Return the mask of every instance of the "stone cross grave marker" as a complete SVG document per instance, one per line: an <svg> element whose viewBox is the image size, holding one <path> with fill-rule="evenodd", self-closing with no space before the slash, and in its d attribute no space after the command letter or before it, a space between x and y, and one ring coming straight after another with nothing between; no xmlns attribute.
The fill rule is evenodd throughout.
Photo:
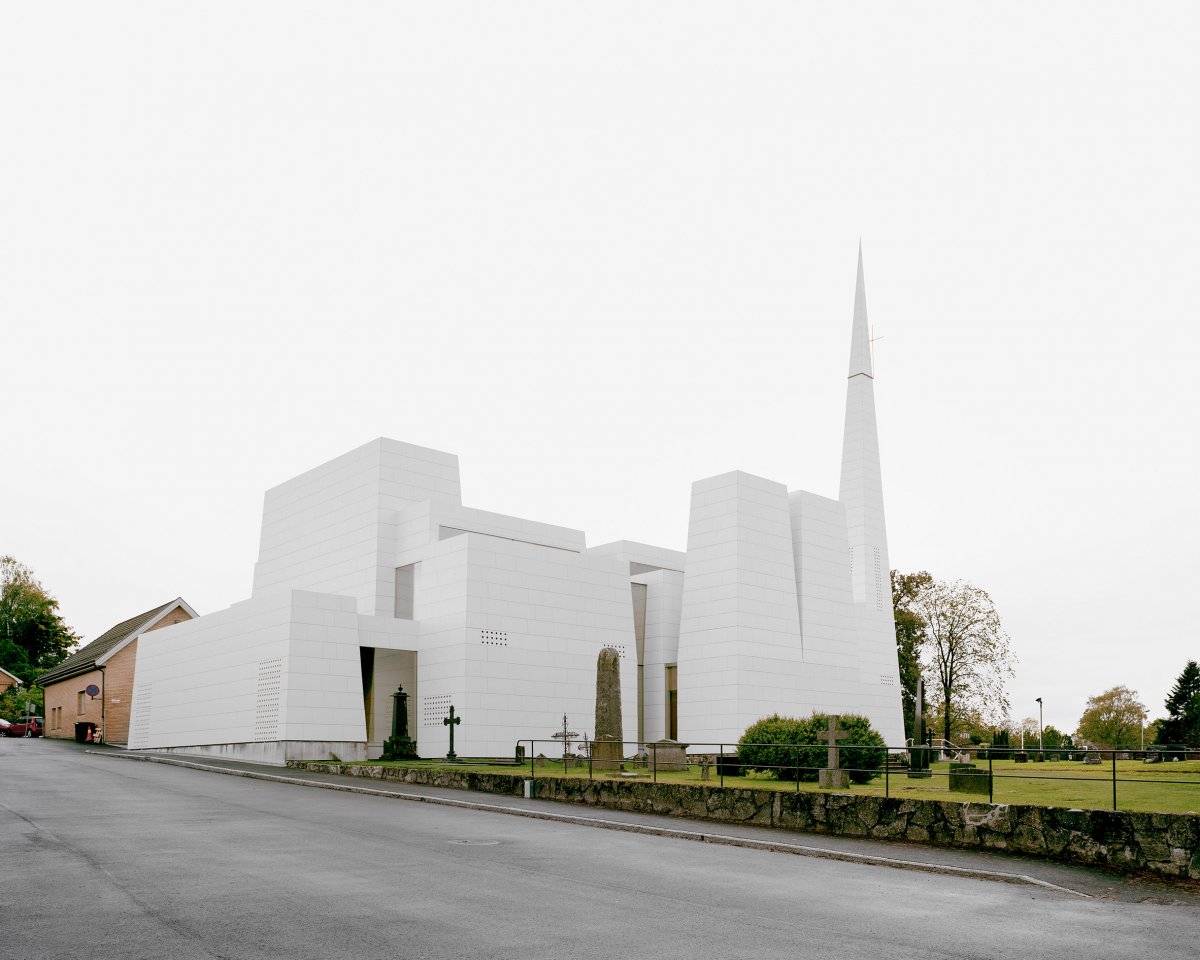
<svg viewBox="0 0 1200 960"><path fill-rule="evenodd" d="M452 760L456 760L457 756L454 750L454 738L455 726L461 723L461 717L455 715L455 709L452 704L449 708L449 716L443 719L443 723L449 727L449 732L450 738L449 751L445 759Z"/></svg>
<svg viewBox="0 0 1200 960"><path fill-rule="evenodd" d="M567 715L564 712L563 719L563 725L561 731L552 734L552 738L563 740L563 757L565 761L569 751L571 740L578 737L578 733L569 730Z"/></svg>
<svg viewBox="0 0 1200 960"><path fill-rule="evenodd" d="M823 789L846 789L849 785L849 780L847 772L840 769L840 749L836 742L845 739L851 735L849 731L839 729L839 715L833 715L829 717L827 731L817 736L828 744L827 768L819 770L819 786Z"/></svg>

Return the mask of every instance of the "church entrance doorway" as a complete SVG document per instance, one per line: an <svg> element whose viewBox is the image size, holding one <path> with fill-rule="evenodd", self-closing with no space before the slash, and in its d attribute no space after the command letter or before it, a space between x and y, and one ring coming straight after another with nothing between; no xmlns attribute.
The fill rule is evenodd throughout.
<svg viewBox="0 0 1200 960"><path fill-rule="evenodd" d="M360 647L363 706L368 759L377 759L381 756L384 742L391 736L394 702L393 695L401 685L408 694L409 728L415 730L413 713L417 699L417 652L409 650L398 650L376 647Z"/></svg>

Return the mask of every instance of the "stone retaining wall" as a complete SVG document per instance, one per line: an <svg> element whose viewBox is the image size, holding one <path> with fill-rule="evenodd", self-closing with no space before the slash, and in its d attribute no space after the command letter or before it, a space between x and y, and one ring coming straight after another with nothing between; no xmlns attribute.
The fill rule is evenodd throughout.
<svg viewBox="0 0 1200 960"><path fill-rule="evenodd" d="M533 787L533 797L598 807L719 822L752 824L800 832L916 842L953 847L997 850L1120 870L1200 880L1200 815L1144 813L905 799L804 791L799 792L572 778L536 778ZM508 795L522 795L527 775L347 764L292 762L289 767L376 779Z"/></svg>

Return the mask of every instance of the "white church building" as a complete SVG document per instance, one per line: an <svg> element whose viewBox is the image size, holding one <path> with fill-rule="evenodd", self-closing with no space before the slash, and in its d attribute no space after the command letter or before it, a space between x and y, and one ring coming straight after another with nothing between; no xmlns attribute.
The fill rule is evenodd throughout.
<svg viewBox="0 0 1200 960"><path fill-rule="evenodd" d="M629 755L641 744L670 737L707 752L734 743L749 724L771 713L805 716L814 711L865 714L889 744L904 744L861 251L855 293L840 489L837 501L737 471L694 482L686 552L624 541L588 548L583 532L463 506L457 456L380 437L267 491L251 597L226 609L144 635L138 648L129 747L262 760L378 757L391 730L393 693L400 684L409 695L409 729L423 758L447 753L449 706L462 718L454 742L460 756L511 756L518 741L549 738L566 716L581 734L592 729L597 655L606 646L620 653L624 732Z"/></svg>

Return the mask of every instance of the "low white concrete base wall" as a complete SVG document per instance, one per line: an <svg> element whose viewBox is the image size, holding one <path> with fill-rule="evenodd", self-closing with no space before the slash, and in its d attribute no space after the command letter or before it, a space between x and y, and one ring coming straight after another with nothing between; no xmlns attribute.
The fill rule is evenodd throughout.
<svg viewBox="0 0 1200 960"><path fill-rule="evenodd" d="M367 745L361 742L347 741L274 741L192 745L158 748L142 752L166 753L219 758L284 767L289 761L321 760L366 761Z"/></svg>

